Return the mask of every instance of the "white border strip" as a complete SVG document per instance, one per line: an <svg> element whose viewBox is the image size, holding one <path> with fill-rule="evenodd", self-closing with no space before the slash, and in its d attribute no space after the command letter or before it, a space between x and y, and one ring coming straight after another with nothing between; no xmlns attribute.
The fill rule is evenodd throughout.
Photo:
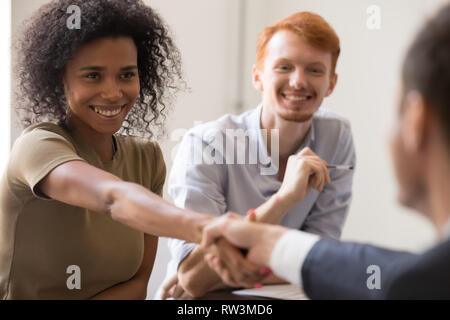
<svg viewBox="0 0 450 320"><path fill-rule="evenodd" d="M11 0L6 1L2 0L0 3L0 81L0 158L0 170L3 171L8 159L10 147L11 127L10 123L11 113L11 99L10 95L11 83L10 79L11 75L11 4Z"/></svg>

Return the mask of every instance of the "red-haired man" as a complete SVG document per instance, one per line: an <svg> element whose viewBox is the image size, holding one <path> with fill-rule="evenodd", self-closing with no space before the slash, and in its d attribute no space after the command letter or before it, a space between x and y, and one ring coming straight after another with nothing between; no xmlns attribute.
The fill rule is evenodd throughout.
<svg viewBox="0 0 450 320"><path fill-rule="evenodd" d="M257 46L257 58L252 73L254 87L261 93L262 102L257 108L238 115L226 115L217 120L195 127L186 134L182 141L169 178L169 192L177 206L220 215L229 210L243 214L251 208L256 208L254 217L257 221L278 224L335 239L339 238L350 204L353 173L351 169L355 164L355 154L349 122L327 110L319 110L324 98L332 94L337 82L336 65L340 50L339 39L330 25L319 15L308 12L299 12L287 17L264 29L259 36ZM194 245L177 240L170 241L173 258L169 266L168 277L177 272L163 287L162 297L177 296L184 291L195 297L199 297L212 290L227 285L234 287L251 287L261 283L280 281L276 278L261 274L258 268L241 258L226 259L222 261L230 272L220 278L204 260L204 251ZM223 256L232 256L234 248L222 239L217 245ZM295 186L311 179L313 191L297 194ZM327 163L347 166L347 169L327 169ZM246 137L239 144L230 143L241 137L244 132ZM307 179L298 178L306 175Z"/></svg>
<svg viewBox="0 0 450 320"><path fill-rule="evenodd" d="M450 299L450 197L450 90L450 3L441 9L421 28L407 52L403 65L400 101L396 113L396 117L390 133L390 152L398 187L398 199L401 204L413 209L428 219L435 229L438 238L434 246L420 254L393 250L361 243L343 242L277 226L248 222L236 215L224 215L205 228L202 243L204 247L223 236L237 246L248 250L247 258L253 263L271 268L274 273L293 283L298 284L311 299ZM218 274L228 274L220 262L220 256L208 255L206 259Z"/></svg>

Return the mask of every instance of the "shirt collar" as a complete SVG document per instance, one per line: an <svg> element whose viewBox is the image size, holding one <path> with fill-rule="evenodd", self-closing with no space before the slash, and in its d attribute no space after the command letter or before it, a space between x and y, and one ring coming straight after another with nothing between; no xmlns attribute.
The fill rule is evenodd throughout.
<svg viewBox="0 0 450 320"><path fill-rule="evenodd" d="M260 103L249 115L247 119L247 127L250 128L262 129L261 125L262 103ZM307 133L303 142L298 151L299 151L305 147L311 145L314 141L316 136L315 131L315 122L314 120L315 116L314 114L311 124L310 128ZM258 136L261 138L261 135Z"/></svg>
<svg viewBox="0 0 450 320"><path fill-rule="evenodd" d="M310 147L314 141L315 137L314 124L314 118L311 123L310 129L308 131L302 143L298 149L295 153L295 154L299 153L302 149L306 147Z"/></svg>
<svg viewBox="0 0 450 320"><path fill-rule="evenodd" d="M257 139L258 137L258 147L262 149L265 157L268 157L267 147L266 143L262 137L261 126L262 103L260 103L254 110L250 112L246 119L246 124L248 129L254 129L258 130ZM315 135L314 115L313 117L310 128L307 133L304 140L301 145L295 153L296 154L300 152L304 148L308 146L309 148L313 144L316 134ZM272 164L279 163L272 160Z"/></svg>

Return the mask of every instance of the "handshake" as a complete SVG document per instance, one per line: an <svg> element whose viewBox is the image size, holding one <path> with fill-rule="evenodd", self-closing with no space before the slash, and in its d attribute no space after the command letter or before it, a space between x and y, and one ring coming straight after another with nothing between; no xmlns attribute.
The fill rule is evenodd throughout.
<svg viewBox="0 0 450 320"><path fill-rule="evenodd" d="M205 260L209 265L222 279L227 284L233 287L243 287L250 288L259 286L262 283L266 283L272 272L270 268L271 264L271 254L275 245L279 239L284 233L290 229L274 225L256 222L256 214L254 210L250 210L246 218L234 213L228 213L218 218L212 222L204 229L201 247L209 252L205 255ZM234 249L236 248L245 249L245 251ZM283 282L279 278L277 282ZM235 248L230 247L230 245L235 246Z"/></svg>
<svg viewBox="0 0 450 320"><path fill-rule="evenodd" d="M159 298L165 299L169 297L178 298L200 297L209 291L221 288L225 286L251 288L270 283L282 283L286 281L275 276L270 268L272 252L277 242L289 229L277 225L289 210L298 202L304 198L311 188L321 192L325 184L331 182L326 162L318 157L311 149L305 148L298 154L289 157L280 189L267 201L254 210L250 209L245 217L235 213L229 212L219 217L211 218L203 228L200 245L195 248L181 263L177 273L162 286Z"/></svg>
<svg viewBox="0 0 450 320"><path fill-rule="evenodd" d="M270 268L270 260L272 251L279 238L290 229L265 223L257 222L255 210L249 210L246 217L230 212L213 219L204 227L201 243L189 256L203 255L203 262L196 259L197 265L203 265L201 269L210 268L207 272L202 274L206 279L210 275L210 280L206 286L199 283L197 288L192 281L185 286L177 274L173 275L161 288L159 299L173 298L178 299L186 299L199 298L208 292L228 286L236 288L256 288L269 283L282 283L286 281L275 276ZM201 274L197 271L198 266L193 266L189 261L183 261L179 270L184 273L189 273L187 269L192 268L190 272Z"/></svg>

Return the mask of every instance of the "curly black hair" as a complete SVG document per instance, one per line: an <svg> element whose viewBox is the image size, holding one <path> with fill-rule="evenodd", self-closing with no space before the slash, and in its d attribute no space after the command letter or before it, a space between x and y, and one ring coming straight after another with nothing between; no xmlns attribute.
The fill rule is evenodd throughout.
<svg viewBox="0 0 450 320"><path fill-rule="evenodd" d="M17 41L18 59L15 67L18 80L16 111L22 125L26 126L44 121L60 123L66 118L67 102L64 92L62 78L67 63L81 45L98 38L105 37L129 36L134 40L138 53L138 69L140 81L140 95L123 123L120 133L150 138L154 136L149 123L153 124L164 133L165 108L171 104L178 91L187 88L182 76L180 53L169 34L168 28L156 12L139 0L54 0L40 8L38 12L28 20L23 34ZM71 14L67 9L73 5L79 6L81 14L81 25L79 29L68 29L67 22Z"/></svg>

